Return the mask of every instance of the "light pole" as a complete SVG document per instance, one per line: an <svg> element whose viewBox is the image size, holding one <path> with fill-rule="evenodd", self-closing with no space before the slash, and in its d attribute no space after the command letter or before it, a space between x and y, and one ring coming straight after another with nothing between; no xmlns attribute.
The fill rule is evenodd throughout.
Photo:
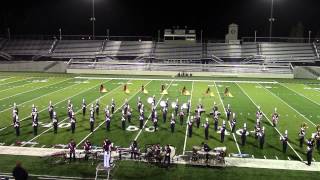
<svg viewBox="0 0 320 180"><path fill-rule="evenodd" d="M271 0L271 8L269 22L270 20L269 38L270 42L272 39L272 35L273 27L273 23L275 20L274 16L273 18L274 6L274 0Z"/></svg>
<svg viewBox="0 0 320 180"><path fill-rule="evenodd" d="M95 20L96 22L95 13L95 0L92 0L92 18L91 16L90 21L92 21L92 39L95 39Z"/></svg>

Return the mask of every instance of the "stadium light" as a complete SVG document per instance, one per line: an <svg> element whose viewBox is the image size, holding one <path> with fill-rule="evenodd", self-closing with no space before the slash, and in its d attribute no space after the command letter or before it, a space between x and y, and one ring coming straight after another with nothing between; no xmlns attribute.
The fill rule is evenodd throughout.
<svg viewBox="0 0 320 180"><path fill-rule="evenodd" d="M95 20L96 22L95 13L95 0L92 0L92 18L91 16L90 21L92 21L92 39L95 39Z"/></svg>
<svg viewBox="0 0 320 180"><path fill-rule="evenodd" d="M269 22L270 20L269 38L270 42L272 39L272 35L273 27L273 23L275 20L274 16L273 18L274 6L274 0L271 0L271 6L270 15Z"/></svg>

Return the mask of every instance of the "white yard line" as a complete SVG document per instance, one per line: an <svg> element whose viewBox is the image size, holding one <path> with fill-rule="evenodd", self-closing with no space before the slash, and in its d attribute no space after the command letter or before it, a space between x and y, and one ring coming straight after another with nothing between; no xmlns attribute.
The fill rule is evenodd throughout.
<svg viewBox="0 0 320 180"><path fill-rule="evenodd" d="M6 83L0 84L0 86L4 85L18 82L23 81L34 78L35 77L28 77L30 78L26 78L19 80ZM12 78L13 78L13 77L12 76Z"/></svg>
<svg viewBox="0 0 320 180"><path fill-rule="evenodd" d="M238 83L236 83L241 90L250 100L258 109L258 106L247 93ZM289 147L291 148L301 161L303 161L303 160L299 154L297 152L291 145L288 141L288 143ZM271 121L266 115L262 110L262 112L265 117L269 122L272 126L273 125ZM282 138L283 136L279 130L275 127L274 128L278 133Z"/></svg>
<svg viewBox="0 0 320 180"><path fill-rule="evenodd" d="M317 102L309 98L302 94L291 88L290 88L287 86L281 83L279 83L280 85L290 90L303 97L309 100L318 105L320 105L320 103Z"/></svg>
<svg viewBox="0 0 320 180"><path fill-rule="evenodd" d="M162 81L169 81L174 79L172 79L160 79L154 78L156 79L148 78L114 78L96 77L86 77L78 76L73 78L80 79L99 79L107 79L124 80L145 80ZM255 83L253 84L260 83L272 84L276 84L279 82L275 81L237 81L219 80L215 80L215 82L220 82L241 83ZM196 82L212 82L212 80L205 80L181 79L175 79L173 80L176 82L191 82L195 81Z"/></svg>
<svg viewBox="0 0 320 180"><path fill-rule="evenodd" d="M190 119L191 112L192 106L192 99L194 87L194 81L192 81L192 86L190 98L190 107L187 120L188 122ZM187 141L188 134L187 136L188 129L188 126L186 126L185 136L183 150L183 155L185 155L185 152Z"/></svg>
<svg viewBox="0 0 320 180"><path fill-rule="evenodd" d="M2 92L17 88L25 86L33 83L34 82L29 82L24 84L16 86L15 86L5 89L1 90L0 92ZM23 80L33 79L31 78L27 78L27 79L16 81L14 82L25 81ZM1 84L0 84L1 87L3 85ZM8 82L7 84L9 84Z"/></svg>
<svg viewBox="0 0 320 180"><path fill-rule="evenodd" d="M0 82L6 81L15 77L10 77L4 76L6 77L1 77ZM0 85L1 85L1 84L0 83Z"/></svg>
<svg viewBox="0 0 320 180"><path fill-rule="evenodd" d="M147 119L142 128L142 130L141 128L137 135L134 139L135 140L137 140L139 137L141 133L145 127L147 123L151 116L151 112ZM155 106L155 109L157 107L164 95L163 93ZM174 80L171 80L171 81L167 89L169 89L172 84Z"/></svg>
<svg viewBox="0 0 320 180"><path fill-rule="evenodd" d="M97 98L98 99L93 100L92 102L87 105L89 106L91 104L95 103L96 101L97 100L102 98L106 96L107 95L112 94L110 93L116 90L121 87L123 86L120 85L114 89L113 90L108 92L102 96ZM35 137L31 139L26 143L21 146L23 146L29 142L31 142L47 132L53 128L54 127L49 127L49 128L41 133ZM65 121L69 119L69 117L66 118L59 122L59 125ZM74 113L76 114L76 115L83 110L81 109L80 109Z"/></svg>
<svg viewBox="0 0 320 180"><path fill-rule="evenodd" d="M5 99L9 99L9 98L17 96L23 94L37 90L48 87L49 86L55 85L66 81L72 79L70 78L66 79L62 81L59 81L56 83L51 84L37 88L29 90L30 91L26 91L12 95L4 98L0 99L0 101Z"/></svg>
<svg viewBox="0 0 320 180"><path fill-rule="evenodd" d="M75 85L68 86L61 89L56 90L42 95L37 97L24 102L20 104L17 104L18 107L29 102L36 100L41 98L52 94L63 90L74 86L79 84L73 84ZM12 107L10 107L1 111L0 112L1 113L10 109L12 109Z"/></svg>
<svg viewBox="0 0 320 180"><path fill-rule="evenodd" d="M105 121L104 121L98 125L93 131L94 132L91 132L84 138L78 143L76 147L78 147L80 145L90 136L96 131L104 124L105 124ZM129 102L130 102L132 98L133 98L141 92L139 89L137 92L128 99L127 98L129 104ZM126 104L124 102L120 107L115 110L114 114L119 110ZM153 81L149 81L146 85L145 83L145 87L146 87Z"/></svg>
<svg viewBox="0 0 320 180"><path fill-rule="evenodd" d="M309 119L294 108L291 106L281 98L280 97L276 95L272 92L263 86L259 85L265 89L271 94L275 97L278 98L278 99L289 107L301 116L308 121L314 126L316 127L316 124L314 123Z"/></svg>
<svg viewBox="0 0 320 180"><path fill-rule="evenodd" d="M59 104L78 95L82 93L90 90L97 87L94 87L97 85L93 85L95 86L91 88L87 88L82 91L79 92L75 94L60 101L52 105L54 106L54 107ZM9 127L10 127L14 124L11 124L11 126L7 126L1 129L0 128L0 132L8 128ZM27 120L29 117L30 116L26 116L26 117L20 120L20 122ZM44 111L48 109L46 108L43 109L37 112L40 113ZM110 80L106 82L112 81Z"/></svg>
<svg viewBox="0 0 320 180"><path fill-rule="evenodd" d="M225 107L225 106L222 100L218 89L215 80L214 83L216 90L217 93L220 101L222 104L223 109L226 116L227 118L227 113ZM236 138L235 133L232 133L234 140L236 144L236 146L240 155L242 154L238 143ZM230 121L228 121L228 123L230 127L230 129L232 129Z"/></svg>

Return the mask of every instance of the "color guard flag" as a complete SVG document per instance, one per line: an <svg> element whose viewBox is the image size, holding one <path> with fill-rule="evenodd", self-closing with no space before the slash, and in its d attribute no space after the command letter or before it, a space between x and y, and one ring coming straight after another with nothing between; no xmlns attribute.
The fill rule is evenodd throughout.
<svg viewBox="0 0 320 180"><path fill-rule="evenodd" d="M224 94L226 97L233 97L233 96L230 92L228 88L226 88Z"/></svg>
<svg viewBox="0 0 320 180"><path fill-rule="evenodd" d="M102 85L104 84L101 84L100 87L100 93L104 93L107 92L106 88Z"/></svg>

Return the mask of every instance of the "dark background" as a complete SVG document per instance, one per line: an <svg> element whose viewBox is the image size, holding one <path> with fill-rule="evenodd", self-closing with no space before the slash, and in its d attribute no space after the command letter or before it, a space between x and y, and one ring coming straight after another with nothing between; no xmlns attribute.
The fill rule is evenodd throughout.
<svg viewBox="0 0 320 180"><path fill-rule="evenodd" d="M110 35L123 35L156 36L158 29L170 28L174 26L193 28L199 30L204 29L204 37L216 39L223 39L227 31L227 25L231 23L237 23L240 27L240 36L254 36L254 30L258 30L258 36L268 36L271 0L186 0L182 1L178 0L95 0L96 8L96 35L106 35L106 30L110 28ZM89 21L92 11L92 7L91 0L10 0L6 2L1 2L0 11L0 34L5 34L7 26L10 28L12 34L23 34L27 35L36 34L58 34L58 29L62 28L63 34L91 34L91 22ZM304 36L307 36L308 30L312 30L313 37L317 35L320 36L320 0L274 0L275 17L276 21L274 25L274 36L289 36L291 29L301 21L304 26Z"/></svg>

